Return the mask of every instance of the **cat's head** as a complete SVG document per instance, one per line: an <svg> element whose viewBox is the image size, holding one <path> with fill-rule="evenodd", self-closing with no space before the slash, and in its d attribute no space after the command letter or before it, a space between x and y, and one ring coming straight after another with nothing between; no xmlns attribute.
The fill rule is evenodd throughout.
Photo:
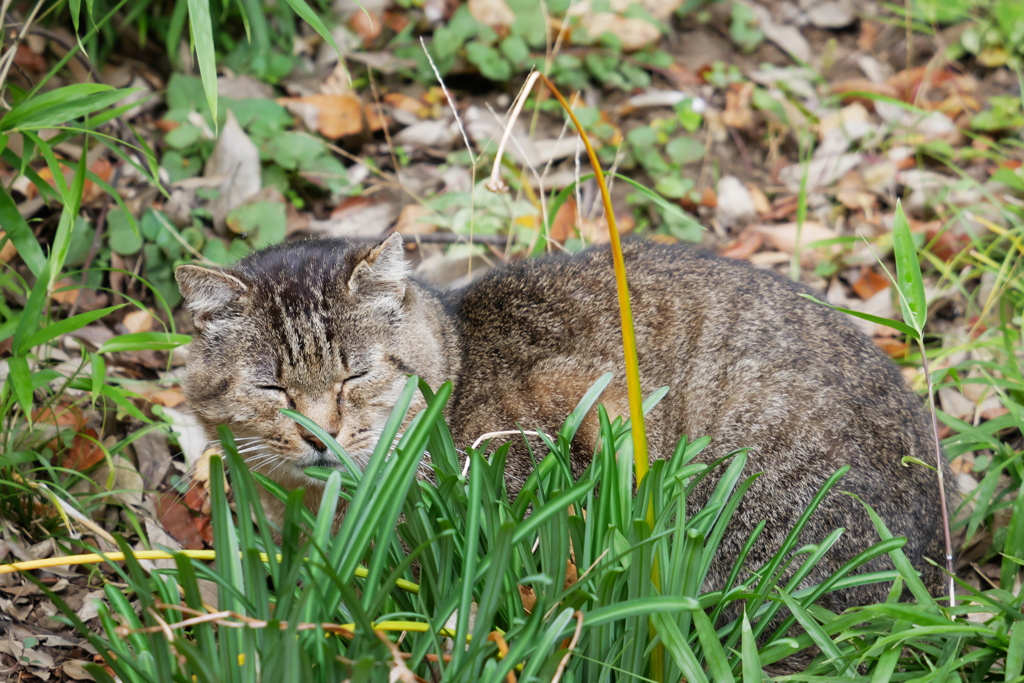
<svg viewBox="0 0 1024 683"><path fill-rule="evenodd" d="M315 436L279 411L290 407L319 424L358 460L364 460L373 450L381 430L410 374L418 375L435 385L444 380L445 367L436 325L407 276L401 237L396 234L378 244L355 244L332 240L310 240L290 243L254 253L230 269L210 269L192 265L180 266L175 274L196 328L183 387L187 400L211 438L215 438L217 425L230 426L253 468L289 486L312 483L301 471L309 466L337 466L338 460Z"/></svg>

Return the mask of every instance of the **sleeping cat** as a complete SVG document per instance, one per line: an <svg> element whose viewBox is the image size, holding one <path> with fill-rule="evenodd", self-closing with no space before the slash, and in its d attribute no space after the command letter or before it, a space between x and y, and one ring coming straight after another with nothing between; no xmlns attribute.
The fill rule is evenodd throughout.
<svg viewBox="0 0 1024 683"><path fill-rule="evenodd" d="M366 461L410 373L435 386L452 379L454 388L446 414L456 446L464 449L484 433L522 427L554 433L594 381L609 371L617 376L600 399L612 416L628 415L620 324L610 249L598 246L579 254L508 263L461 291L439 292L409 277L399 234L376 245L316 239L285 244L254 253L227 271L181 265L175 274L197 329L183 387L187 399L212 439L217 425L228 425L237 437L259 437L266 454L255 467L288 488L307 486L306 505L318 505L320 486L302 472L308 466L340 466L322 442L278 411L288 406L318 422L358 461ZM934 471L901 462L907 456L933 461L931 426L918 397L908 390L898 369L843 315L799 296L805 289L773 274L685 247L633 241L624 244L644 395L663 385L671 389L647 420L651 458L668 457L681 435L712 437L712 444L699 457L705 463L741 447L750 447L746 474L763 472L746 494L723 540L705 589L721 588L750 530L763 518L768 523L748 559L755 567L773 554L825 479L845 463L852 468L812 517L801 541L812 544L840 526L845 532L807 580L816 584L879 537L860 503L839 491L854 492L879 513L895 536L907 536L906 554L934 592L940 593L944 573L924 560L925 555L940 563L944 555L939 498ZM828 594L820 602L832 610L886 599L887 585L875 584ZM577 477L589 464L599 435L594 410L572 443L573 469ZM531 460L520 436L512 439L506 474L510 494L516 495L531 470ZM884 556L864 569L870 571L891 567ZM710 481L695 493L700 505L711 491ZM272 516L282 514L280 502L264 500Z"/></svg>

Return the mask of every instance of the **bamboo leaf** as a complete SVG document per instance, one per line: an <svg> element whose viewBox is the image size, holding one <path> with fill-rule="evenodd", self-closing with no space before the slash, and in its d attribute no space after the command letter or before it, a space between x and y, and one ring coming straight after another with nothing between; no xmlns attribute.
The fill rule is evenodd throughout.
<svg viewBox="0 0 1024 683"><path fill-rule="evenodd" d="M927 321L927 306L919 260L908 223L899 200L897 200L893 229L893 242L896 265L898 289L904 321L915 329L919 338Z"/></svg>
<svg viewBox="0 0 1024 683"><path fill-rule="evenodd" d="M833 309L853 316L858 318L893 328L915 339L919 337L917 330L903 322L892 319L880 317L846 308L836 306L820 300L811 295L802 292L800 296Z"/></svg>
<svg viewBox="0 0 1024 683"><path fill-rule="evenodd" d="M188 0L188 14L192 40L195 50L200 73L214 125L218 124L218 108L217 74L212 24L210 13L210 2L203 0Z"/></svg>
<svg viewBox="0 0 1024 683"><path fill-rule="evenodd" d="M0 182L0 224L13 244L24 262L37 278L42 273L46 265L46 258L33 232L18 210L17 205L5 187Z"/></svg>

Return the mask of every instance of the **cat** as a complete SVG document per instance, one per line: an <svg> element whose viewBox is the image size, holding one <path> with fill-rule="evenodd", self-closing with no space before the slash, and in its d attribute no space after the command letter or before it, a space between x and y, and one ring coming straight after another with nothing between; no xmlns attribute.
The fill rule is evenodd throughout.
<svg viewBox="0 0 1024 683"><path fill-rule="evenodd" d="M600 397L612 417L628 415L620 321L610 248L506 263L460 291L438 291L410 277L400 235L373 244L317 239L282 244L251 254L229 270L180 265L175 274L196 328L183 385L184 394L212 439L217 425L228 425L238 437L258 437L266 451L255 467L287 488L306 486L306 505L317 508L321 487L302 472L308 466L340 466L322 442L279 411L290 407L316 421L358 460L368 458L409 375L417 375L434 387L454 381L446 416L456 446L464 449L485 433L522 427L554 434L595 380L610 371L617 376ZM877 511L894 535L908 538L904 551L933 594L939 595L946 574L923 558L942 564L945 555L938 487L932 469L903 462L906 457L934 463L933 429L919 397L909 390L896 366L842 314L800 295L809 290L775 274L688 247L635 240L624 243L644 395L663 385L671 390L646 420L651 458L669 457L681 435L712 437L712 443L699 457L704 463L749 446L746 474L763 472L747 492L726 533L704 586L707 591L721 588L752 529L763 519L768 523L747 559L755 568L774 553L823 482L845 463L852 467L811 518L800 541L814 544L840 526L847 530L806 580L814 585L880 538L860 502L840 491L853 492ZM834 611L886 599L887 585L873 584L825 594L819 603ZM599 435L595 411L591 411L571 445L573 474L579 477L591 460ZM511 439L505 479L514 497L532 470L530 455L521 437ZM866 565L864 572L892 568L887 556ZM706 502L713 480L695 490L695 504ZM282 504L268 496L264 502L272 516L282 514ZM952 509L956 493L946 491Z"/></svg>

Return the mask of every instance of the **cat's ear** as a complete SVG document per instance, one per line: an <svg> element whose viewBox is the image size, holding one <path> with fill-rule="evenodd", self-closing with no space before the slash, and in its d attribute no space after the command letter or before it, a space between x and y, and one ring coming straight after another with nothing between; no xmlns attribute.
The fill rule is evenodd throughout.
<svg viewBox="0 0 1024 683"><path fill-rule="evenodd" d="M400 303L404 298L407 285L408 267L404 257L403 241L400 234L394 233L372 248L355 266L348 282L349 291L360 296L369 296L381 299L389 303Z"/></svg>
<svg viewBox="0 0 1024 683"><path fill-rule="evenodd" d="M248 287L236 277L224 271L205 268L193 265L180 265L175 270L175 276L187 308L192 313L195 324L201 329L206 322L226 309L247 291Z"/></svg>

